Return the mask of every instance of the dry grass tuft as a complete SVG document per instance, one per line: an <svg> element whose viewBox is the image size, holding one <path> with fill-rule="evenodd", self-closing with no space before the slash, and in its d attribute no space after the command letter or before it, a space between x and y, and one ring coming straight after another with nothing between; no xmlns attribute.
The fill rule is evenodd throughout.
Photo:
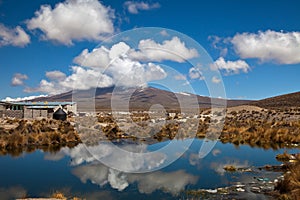
<svg viewBox="0 0 300 200"><path fill-rule="evenodd" d="M300 155L299 153L296 157L297 162L296 162L289 164L288 169L284 176L284 179L278 183L275 189L279 191L280 193L279 199L284 200L299 200L300 196Z"/></svg>

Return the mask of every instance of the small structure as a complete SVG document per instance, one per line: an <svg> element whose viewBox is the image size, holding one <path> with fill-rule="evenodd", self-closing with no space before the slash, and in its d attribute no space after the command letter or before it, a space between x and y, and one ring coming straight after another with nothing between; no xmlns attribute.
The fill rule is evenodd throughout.
<svg viewBox="0 0 300 200"><path fill-rule="evenodd" d="M53 114L53 119L65 121L67 118L67 113L61 108L57 109Z"/></svg>
<svg viewBox="0 0 300 200"><path fill-rule="evenodd" d="M49 102L45 101L47 102L0 102L0 117L5 117L26 118L35 118L39 117L52 118L53 116L54 111L60 108L64 109L67 113L68 114L70 113L77 114L77 104L74 102Z"/></svg>

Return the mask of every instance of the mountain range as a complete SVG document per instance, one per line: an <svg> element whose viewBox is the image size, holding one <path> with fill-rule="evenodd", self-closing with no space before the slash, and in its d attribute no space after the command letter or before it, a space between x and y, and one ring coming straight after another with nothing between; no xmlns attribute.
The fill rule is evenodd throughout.
<svg viewBox="0 0 300 200"><path fill-rule="evenodd" d="M176 110L183 106L186 106L192 109L197 107L204 108L209 108L212 102L217 106L222 105L222 99L215 99L211 101L210 97L203 96L182 92L176 93L152 87L138 88L122 88L109 87L105 88L98 88L82 91L72 91L52 96L37 98L33 101L75 101L78 105L78 110L95 109L98 111L105 110L111 110L112 104L114 109L118 109L122 110L128 105L130 110L149 110L150 107L156 104L161 104L166 110ZM255 101L251 100L235 100L227 99L227 106L230 107L242 105L254 105L265 108L271 108L300 106L300 92L293 93Z"/></svg>

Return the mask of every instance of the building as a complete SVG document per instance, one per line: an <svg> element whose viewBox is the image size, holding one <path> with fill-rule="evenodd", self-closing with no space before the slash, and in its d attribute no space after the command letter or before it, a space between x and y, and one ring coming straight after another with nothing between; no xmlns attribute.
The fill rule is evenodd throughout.
<svg viewBox="0 0 300 200"><path fill-rule="evenodd" d="M46 102L1 102L0 100L0 117L5 117L26 118L34 118L41 117L52 118L54 112L59 108L61 108L67 112L65 113L70 113L77 114L77 104L74 102L50 102L44 101Z"/></svg>

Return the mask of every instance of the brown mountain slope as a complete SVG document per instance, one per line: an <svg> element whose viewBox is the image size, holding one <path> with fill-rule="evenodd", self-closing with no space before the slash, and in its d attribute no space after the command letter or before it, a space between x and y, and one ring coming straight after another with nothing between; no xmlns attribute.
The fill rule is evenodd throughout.
<svg viewBox="0 0 300 200"><path fill-rule="evenodd" d="M300 92L297 92L293 93L282 95L264 99L257 101L252 102L251 104L254 105L264 108L275 109L285 108L292 107L300 107Z"/></svg>
<svg viewBox="0 0 300 200"><path fill-rule="evenodd" d="M168 91L152 87L142 88L131 88L127 89L121 88L107 87L109 88L100 88L83 91L68 92L48 97L38 98L33 101L74 101L78 103L78 107L79 111L84 110L94 109L96 105L96 110L110 110L112 104L115 110L116 109L124 110L129 103L129 108L132 110L149 110L150 107L155 104L160 104L166 109L178 109L183 107L187 107L192 109L197 107L204 108L209 108L211 105L211 99L208 97L185 93L175 93ZM227 103L228 106L236 106L250 103L252 101L242 100L228 100ZM218 106L220 104L221 100L217 100L214 105Z"/></svg>

